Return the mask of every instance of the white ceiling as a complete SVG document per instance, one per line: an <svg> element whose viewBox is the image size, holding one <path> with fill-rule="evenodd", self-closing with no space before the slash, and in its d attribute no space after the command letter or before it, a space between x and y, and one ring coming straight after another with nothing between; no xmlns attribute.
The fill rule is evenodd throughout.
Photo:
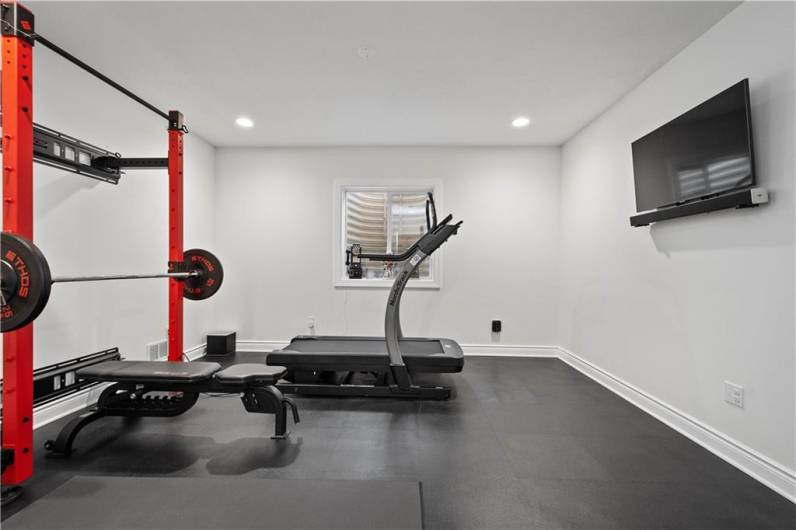
<svg viewBox="0 0 796 530"><path fill-rule="evenodd" d="M162 108L180 108L192 130L217 146L275 145L559 145L734 8L738 2L702 2L544 2L510 3L483 2L329 3L184 2L164 3L132 2L31 2L39 32ZM532 125L523 130L512 129L509 122L517 115L531 116ZM256 127L245 131L232 123L239 114L253 118ZM375 49L375 56L363 60L357 50L364 46Z"/></svg>

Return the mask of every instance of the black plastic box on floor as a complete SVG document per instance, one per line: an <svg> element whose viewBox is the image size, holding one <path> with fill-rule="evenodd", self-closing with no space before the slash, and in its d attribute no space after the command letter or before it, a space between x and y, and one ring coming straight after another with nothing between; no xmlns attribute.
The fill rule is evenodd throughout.
<svg viewBox="0 0 796 530"><path fill-rule="evenodd" d="M234 353L236 348L236 332L218 332L207 335L207 356L222 356Z"/></svg>

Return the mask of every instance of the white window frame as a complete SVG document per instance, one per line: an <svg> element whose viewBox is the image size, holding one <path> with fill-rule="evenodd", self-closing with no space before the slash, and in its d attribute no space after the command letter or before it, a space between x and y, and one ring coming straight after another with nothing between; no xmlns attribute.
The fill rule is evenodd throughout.
<svg viewBox="0 0 796 530"><path fill-rule="evenodd" d="M430 189L434 195L436 209L440 220L444 217L444 211L441 181L437 179L415 180L404 180L399 184L389 184L382 182L375 183L371 181L355 180L339 180L334 182L333 233L333 287L344 289L390 289L393 284L394 278L382 279L351 279L347 277L345 263L345 226L344 221L345 193L351 191L384 192L408 192L420 189ZM431 255L430 279L409 279L406 289L431 289L438 290L442 288L443 257L441 248Z"/></svg>

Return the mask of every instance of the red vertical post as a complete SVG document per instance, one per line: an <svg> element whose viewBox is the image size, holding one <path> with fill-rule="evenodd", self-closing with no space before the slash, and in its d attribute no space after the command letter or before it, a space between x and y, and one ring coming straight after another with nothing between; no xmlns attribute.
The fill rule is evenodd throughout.
<svg viewBox="0 0 796 530"><path fill-rule="evenodd" d="M170 264L181 263L183 259L183 144L184 137L183 116L179 111L169 111L169 138L168 161L169 187L169 258ZM169 338L168 361L181 361L183 354L183 282L172 278L169 282Z"/></svg>
<svg viewBox="0 0 796 530"><path fill-rule="evenodd" d="M33 14L16 2L4 1L0 5L3 22L2 37L2 119L3 229L33 240L33 159L32 40L26 36L33 33ZM2 474L2 485L16 485L30 477L33 470L33 325L30 324L15 331L3 334L2 445L3 459L10 463Z"/></svg>

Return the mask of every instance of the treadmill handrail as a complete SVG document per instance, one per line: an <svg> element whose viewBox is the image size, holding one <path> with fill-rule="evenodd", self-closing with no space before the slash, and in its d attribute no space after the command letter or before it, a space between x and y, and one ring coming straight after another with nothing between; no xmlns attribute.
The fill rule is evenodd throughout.
<svg viewBox="0 0 796 530"><path fill-rule="evenodd" d="M418 248L426 255L430 255L434 252L452 236L456 234L463 221L459 221L458 223L451 225L445 225L439 230L431 234L431 237L418 241Z"/></svg>
<svg viewBox="0 0 796 530"><path fill-rule="evenodd" d="M367 259L376 261L393 262L406 261L423 241L432 237L446 226L453 218L452 214L448 214L433 230L425 233L412 244L407 250L400 254L363 253L355 254L355 256L361 259Z"/></svg>
<svg viewBox="0 0 796 530"><path fill-rule="evenodd" d="M437 214L433 194L432 192L428 192L425 207L426 222L427 226L427 231L431 231L431 230L436 228L438 223L437 220ZM432 213L430 218L429 213Z"/></svg>

